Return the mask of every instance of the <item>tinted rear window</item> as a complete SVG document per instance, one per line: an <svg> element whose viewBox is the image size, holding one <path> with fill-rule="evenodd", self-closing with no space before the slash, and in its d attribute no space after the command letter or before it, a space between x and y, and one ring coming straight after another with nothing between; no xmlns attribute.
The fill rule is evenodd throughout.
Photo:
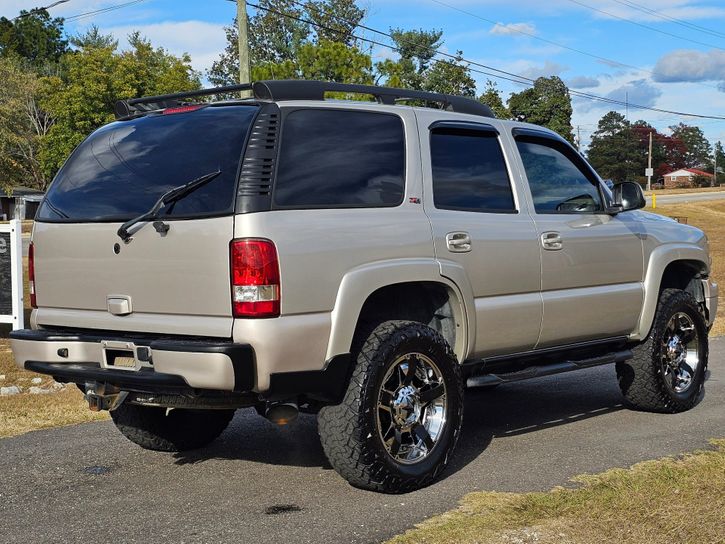
<svg viewBox="0 0 725 544"><path fill-rule="evenodd" d="M454 210L499 213L512 213L516 211L513 194L503 154L496 133L484 131L468 131L444 129L434 131L431 136L431 157L433 181L434 203L436 208Z"/></svg>
<svg viewBox="0 0 725 544"><path fill-rule="evenodd" d="M152 115L129 121L114 122L97 130L80 145L56 176L38 213L38 219L56 221L124 221L147 212L164 192L210 172L222 171L218 177L181 200L162 209L160 216L176 218L220 215L234 212L237 172L247 131L257 110L256 106L214 106L186 113L167 115Z"/></svg>
<svg viewBox="0 0 725 544"><path fill-rule="evenodd" d="M299 110L289 113L284 121L279 162L274 191L275 207L310 208L337 207L373 207L396 206L402 202L404 190L405 164L405 142L402 121L395 115L366 112L334 110Z"/></svg>

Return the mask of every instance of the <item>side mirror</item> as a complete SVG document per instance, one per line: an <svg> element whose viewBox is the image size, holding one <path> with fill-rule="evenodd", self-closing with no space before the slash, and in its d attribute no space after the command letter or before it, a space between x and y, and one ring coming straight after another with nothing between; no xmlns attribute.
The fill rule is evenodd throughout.
<svg viewBox="0 0 725 544"><path fill-rule="evenodd" d="M628 181L616 183L613 187L614 206L621 206L621 211L626 211L640 209L646 207L646 200L641 186L639 183Z"/></svg>

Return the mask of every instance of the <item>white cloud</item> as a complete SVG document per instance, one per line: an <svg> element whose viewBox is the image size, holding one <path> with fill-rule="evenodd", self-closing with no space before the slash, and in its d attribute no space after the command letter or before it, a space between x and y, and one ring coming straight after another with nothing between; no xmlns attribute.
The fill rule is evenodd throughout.
<svg viewBox="0 0 725 544"><path fill-rule="evenodd" d="M142 25L130 25L106 27L101 28L102 33L111 33L120 43L120 48L127 47L127 36L134 31L139 31L141 35L149 39L154 47L162 47L177 56L187 52L191 57L193 68L202 72L208 69L223 51L227 43L223 25L194 20L187 21L171 21Z"/></svg>
<svg viewBox="0 0 725 544"><path fill-rule="evenodd" d="M502 23L497 23L490 29L489 33L493 35L523 35L525 34L532 35L536 34L536 29L534 25L527 23L521 22L519 23L510 23L506 24Z"/></svg>
<svg viewBox="0 0 725 544"><path fill-rule="evenodd" d="M545 61L542 66L530 65L522 70L518 71L513 70L513 73L517 73L527 78L536 79L539 77L549 77L555 75L559 75L568 69L568 67L551 61Z"/></svg>
<svg viewBox="0 0 725 544"><path fill-rule="evenodd" d="M658 60L654 70L654 80L660 82L684 82L717 81L725 82L725 51L715 50L704 52L684 49L674 51L665 55Z"/></svg>
<svg viewBox="0 0 725 544"><path fill-rule="evenodd" d="M581 89L598 87L601 84L597 78L585 76L577 76L570 79L566 82L569 88L577 89Z"/></svg>

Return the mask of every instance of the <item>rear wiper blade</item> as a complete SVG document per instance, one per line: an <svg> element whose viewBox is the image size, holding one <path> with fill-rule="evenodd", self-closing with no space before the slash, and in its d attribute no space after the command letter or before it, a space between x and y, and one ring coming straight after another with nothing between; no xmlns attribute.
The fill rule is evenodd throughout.
<svg viewBox="0 0 725 544"><path fill-rule="evenodd" d="M129 231L133 226L139 223L156 219L159 211L165 206L182 199L199 188L207 184L221 174L221 169L213 172L208 173L182 185L171 189L163 194L149 211L124 223L118 230L117 234L125 243L129 242L134 234L143 227L143 225L132 232Z"/></svg>

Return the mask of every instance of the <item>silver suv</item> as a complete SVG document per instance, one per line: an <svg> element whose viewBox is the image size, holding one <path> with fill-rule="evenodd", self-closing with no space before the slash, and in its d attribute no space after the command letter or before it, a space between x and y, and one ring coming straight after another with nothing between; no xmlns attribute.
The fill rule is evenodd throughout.
<svg viewBox="0 0 725 544"><path fill-rule="evenodd" d="M708 331L716 315L717 285L711 281L707 237L699 230L637 209L646 205L639 185L627 182L609 189L577 151L558 135L541 127L495 119L486 105L460 97L377 87L305 81L270 81L118 102L117 120L95 131L73 153L55 179L37 215L30 255L32 328L11 334L17 365L80 386L93 410L108 409L120 432L144 448L172 451L203 447L223 432L237 408L251 407L281 425L303 411L317 414L322 445L332 466L354 486L391 493L413 490L434 481L450 458L461 428L464 390L612 363L625 398L634 408L674 413L692 408L702 394L708 355ZM202 96L251 90L252 98L208 102ZM375 101L349 100L361 94Z"/></svg>

